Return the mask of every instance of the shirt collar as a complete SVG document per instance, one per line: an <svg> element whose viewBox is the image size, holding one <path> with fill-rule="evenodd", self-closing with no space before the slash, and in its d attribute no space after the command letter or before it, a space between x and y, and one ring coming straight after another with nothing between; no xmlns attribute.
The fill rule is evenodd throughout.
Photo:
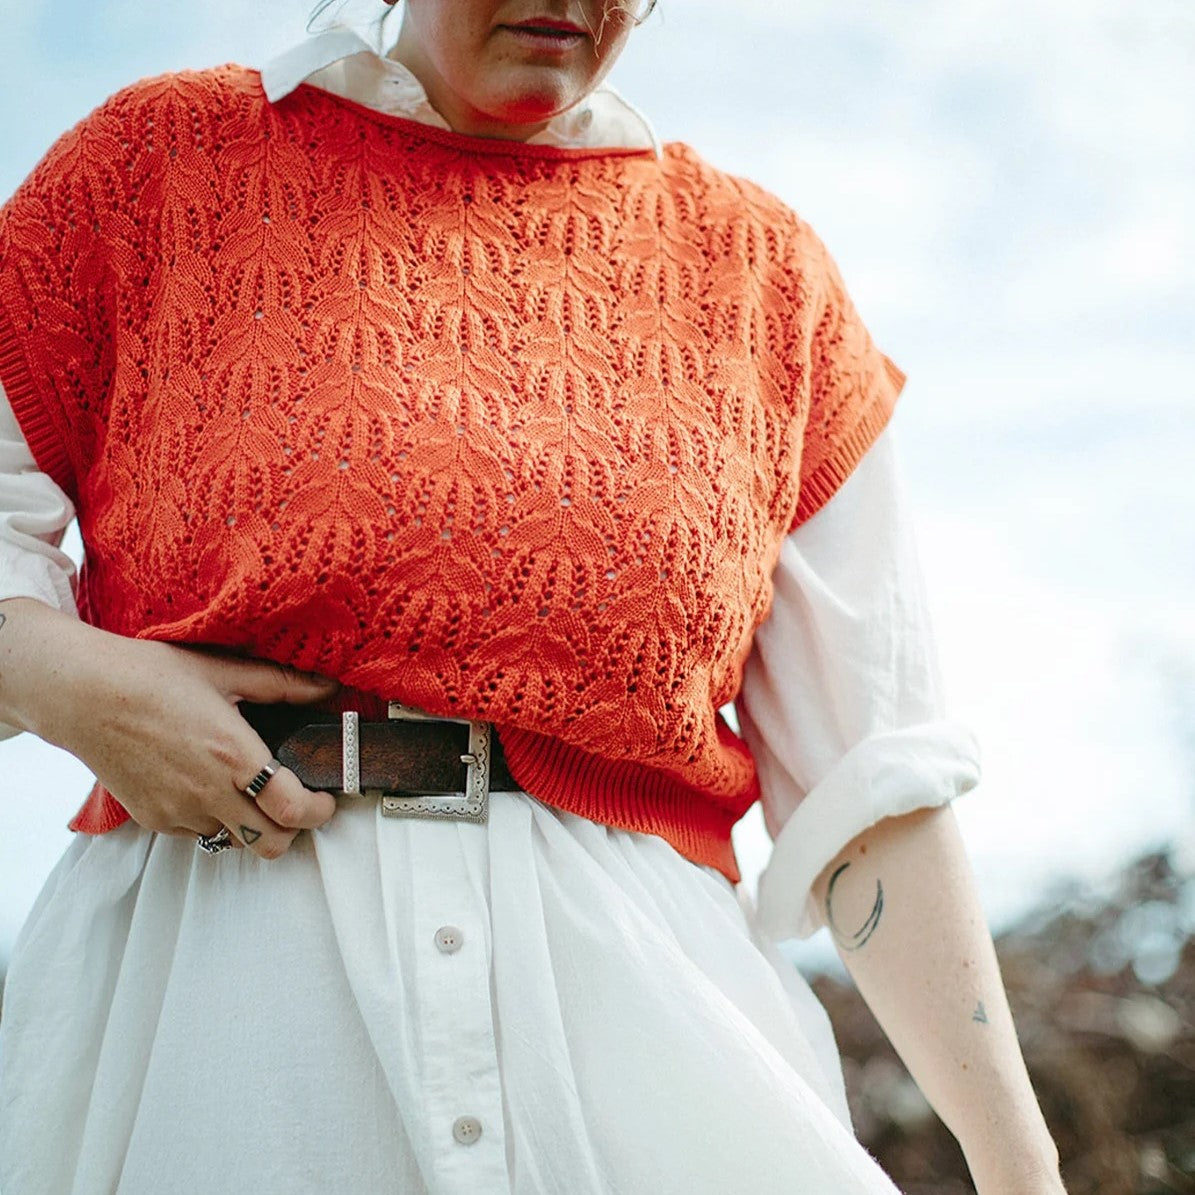
<svg viewBox="0 0 1195 1195"><path fill-rule="evenodd" d="M273 58L260 71L267 99L276 103L305 82L388 114L447 129L448 123L431 105L420 82L404 65L382 54L380 45L370 45L356 30L340 24L315 34ZM613 88L604 84L579 104L552 119L529 143L550 144L565 147L611 147L652 148L658 158L662 149L654 130L645 117Z"/></svg>

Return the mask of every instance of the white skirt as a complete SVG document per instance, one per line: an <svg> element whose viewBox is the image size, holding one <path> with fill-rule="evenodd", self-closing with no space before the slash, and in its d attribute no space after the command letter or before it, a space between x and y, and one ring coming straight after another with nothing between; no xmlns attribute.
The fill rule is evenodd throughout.
<svg viewBox="0 0 1195 1195"><path fill-rule="evenodd" d="M376 801L347 801L325 828L299 836L285 858L266 863L245 849L208 857L189 839L156 836L131 823L105 836L77 836L45 884L14 950L0 1025L0 1190L7 1195L380 1195L590 1195L855 1195L897 1191L851 1133L837 1052L827 1017L802 976L753 930L751 907L715 869L694 865L659 837L605 827L520 794L494 794L487 824L383 818Z"/></svg>

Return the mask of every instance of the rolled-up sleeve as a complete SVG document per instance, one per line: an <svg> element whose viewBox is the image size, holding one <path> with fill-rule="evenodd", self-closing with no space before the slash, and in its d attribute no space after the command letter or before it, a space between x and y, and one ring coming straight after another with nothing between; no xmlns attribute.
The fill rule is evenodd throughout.
<svg viewBox="0 0 1195 1195"><path fill-rule="evenodd" d="M884 818L946 803L979 783L979 746L967 727L946 717L936 647L891 425L883 431L826 505L787 536L774 576L775 593L771 614L757 631L736 704L740 725L759 767L765 824L774 848L759 881L756 915L759 928L773 940L808 937L823 924L810 890L820 873L855 836Z"/></svg>
<svg viewBox="0 0 1195 1195"><path fill-rule="evenodd" d="M0 601L21 596L39 600L57 609L77 616L75 596L76 568L70 557L61 548L63 534L75 515L73 504L56 482L38 469L4 392L0 386ZM0 722L0 740L14 736L18 731Z"/></svg>

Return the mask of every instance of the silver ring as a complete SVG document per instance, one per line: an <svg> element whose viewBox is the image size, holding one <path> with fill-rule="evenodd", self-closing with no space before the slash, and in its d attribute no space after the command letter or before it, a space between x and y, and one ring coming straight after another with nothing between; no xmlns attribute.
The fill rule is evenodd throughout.
<svg viewBox="0 0 1195 1195"><path fill-rule="evenodd" d="M197 847L210 854L216 854L233 846L230 833L227 827L222 827L216 834L209 836L197 835Z"/></svg>
<svg viewBox="0 0 1195 1195"><path fill-rule="evenodd" d="M270 779L276 774L277 770L284 766L277 758L271 758L268 762L246 786L243 790L249 798L255 801Z"/></svg>

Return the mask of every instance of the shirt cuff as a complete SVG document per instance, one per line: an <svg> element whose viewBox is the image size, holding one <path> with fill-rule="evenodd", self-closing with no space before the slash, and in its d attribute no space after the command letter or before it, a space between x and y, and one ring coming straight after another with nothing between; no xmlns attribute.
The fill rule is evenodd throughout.
<svg viewBox="0 0 1195 1195"><path fill-rule="evenodd" d="M0 601L12 598L31 598L77 617L77 609L73 594L61 571L49 561L26 552L13 549L11 545L0 542ZM20 729L0 722L0 742L10 739L21 733ZM65 596L61 591L62 585L66 587Z"/></svg>
<svg viewBox="0 0 1195 1195"><path fill-rule="evenodd" d="M46 555L0 539L0 601L21 597L35 599L65 613L77 616L76 598L72 582L74 575L73 565L66 556L54 549L46 548Z"/></svg>
<svg viewBox="0 0 1195 1195"><path fill-rule="evenodd" d="M759 880L755 919L762 933L774 941L811 936L823 923L811 890L819 875L856 836L885 818L943 805L976 787L980 777L979 747L973 733L956 721L931 722L872 736L850 749L833 768L799 803L775 837L772 855Z"/></svg>

